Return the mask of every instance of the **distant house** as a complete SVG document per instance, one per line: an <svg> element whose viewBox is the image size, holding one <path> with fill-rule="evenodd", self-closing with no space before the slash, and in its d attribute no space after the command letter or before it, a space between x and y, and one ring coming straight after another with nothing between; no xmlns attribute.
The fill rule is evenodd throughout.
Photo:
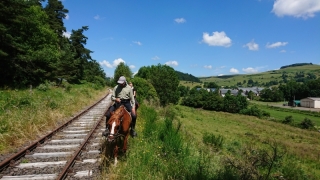
<svg viewBox="0 0 320 180"><path fill-rule="evenodd" d="M260 92L265 88L259 87L253 87L243 88L239 87L238 89L243 91L243 93L247 94L251 91L257 96L259 96Z"/></svg>
<svg viewBox="0 0 320 180"><path fill-rule="evenodd" d="M228 89L220 89L220 95L223 97L225 97L225 93L226 95L229 90L231 94L231 95L236 96L238 95L239 91L240 90ZM245 93L242 92L241 94L242 96L246 96Z"/></svg>
<svg viewBox="0 0 320 180"><path fill-rule="evenodd" d="M320 98L316 97L306 97L308 98L301 99L300 102L301 107L312 108L320 108Z"/></svg>

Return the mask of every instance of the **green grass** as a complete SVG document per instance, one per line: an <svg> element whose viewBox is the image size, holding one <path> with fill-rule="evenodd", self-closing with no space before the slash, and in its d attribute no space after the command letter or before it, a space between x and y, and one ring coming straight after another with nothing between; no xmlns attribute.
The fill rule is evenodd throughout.
<svg viewBox="0 0 320 180"><path fill-rule="evenodd" d="M42 84L38 88L34 88L32 91L28 90L0 90L0 153L5 153L10 152L21 146L27 141L31 141L42 136L52 129L56 128L60 124L71 118L71 116L77 113L89 105L101 98L108 92L105 88L101 89L97 89L95 85L91 84L73 85L67 85L68 88L64 87L56 87L49 84Z"/></svg>
<svg viewBox="0 0 320 180"><path fill-rule="evenodd" d="M284 103L282 102L270 102L250 101L251 106L252 105L254 104L258 106L259 108L260 109L270 113L270 118L275 120L276 121L282 121L288 116L292 116L294 121L293 122L297 124L297 123L301 123L305 118L307 118L311 120L315 123L316 126L320 126L320 112L307 111L303 110L299 110L294 107L288 108L277 107L278 105L282 105Z"/></svg>
<svg viewBox="0 0 320 180"><path fill-rule="evenodd" d="M317 132L304 130L280 123L259 119L255 117L221 112L208 111L200 109L196 109L178 105L161 108L148 104L147 106L143 105L138 111L137 128L139 136L135 139L129 138L129 151L126 156L122 157L117 167L109 166L103 175L112 179L124 179L128 178L133 179L238 179L244 172L257 179L256 174L269 179L277 179L281 176L288 179L319 179L320 175L320 134ZM271 163L270 157L276 157L269 177L266 166L252 165L252 161L261 162L261 158ZM172 125L167 117L175 117Z"/></svg>
<svg viewBox="0 0 320 180"><path fill-rule="evenodd" d="M289 77L294 77L295 73L303 71L305 74L310 73L315 74L319 79L320 75L320 66L318 65L303 65L305 66L290 67L283 69L275 70L253 74L247 74L241 75L243 74L235 75L218 76L204 77L199 77L199 79L203 82L214 82L218 84L220 86L233 86L237 84L239 82L243 83L244 79L247 83L249 79L251 79L255 82L257 81L260 83L264 83L269 82L274 80L278 80L278 81L282 80L282 76L281 78L283 72L286 72Z"/></svg>

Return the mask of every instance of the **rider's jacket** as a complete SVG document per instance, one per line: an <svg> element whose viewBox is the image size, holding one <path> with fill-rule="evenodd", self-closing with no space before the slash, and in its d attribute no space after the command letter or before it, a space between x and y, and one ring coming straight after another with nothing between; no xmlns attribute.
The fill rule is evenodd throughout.
<svg viewBox="0 0 320 180"><path fill-rule="evenodd" d="M111 98L114 102L116 98L120 98L123 101L130 100L131 106L133 107L135 106L135 102L132 89L131 86L127 85L124 87L123 87L120 85L116 85L113 90Z"/></svg>

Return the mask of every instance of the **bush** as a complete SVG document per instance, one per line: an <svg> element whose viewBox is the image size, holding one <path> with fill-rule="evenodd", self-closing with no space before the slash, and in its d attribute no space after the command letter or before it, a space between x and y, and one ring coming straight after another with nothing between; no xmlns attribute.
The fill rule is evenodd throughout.
<svg viewBox="0 0 320 180"><path fill-rule="evenodd" d="M287 116L286 115L285 120L282 121L282 123L287 124L292 124L293 122L293 117L291 116Z"/></svg>
<svg viewBox="0 0 320 180"><path fill-rule="evenodd" d="M311 122L313 121L307 118L306 118L298 125L303 129L315 129L315 127L313 126L315 126L314 122Z"/></svg>
<svg viewBox="0 0 320 180"><path fill-rule="evenodd" d="M216 148L220 148L221 149L223 145L224 139L221 135L215 136L215 135L211 133L209 134L210 133L205 133L203 137L203 142L208 145L212 145L216 147Z"/></svg>
<svg viewBox="0 0 320 180"><path fill-rule="evenodd" d="M154 100L157 102L159 102L159 98L155 89L151 83L150 83L146 80L142 78L136 77L131 80L133 84L133 85L136 89L137 93L137 100L140 102L145 99L149 101Z"/></svg>
<svg viewBox="0 0 320 180"><path fill-rule="evenodd" d="M45 91L44 92L48 90L49 88L47 84L40 84L37 88L37 90L41 91Z"/></svg>
<svg viewBox="0 0 320 180"><path fill-rule="evenodd" d="M240 112L240 114L248 115L253 116L257 116L255 117L262 118L263 116L263 111L260 109L255 105L253 106L252 106L248 109L242 109Z"/></svg>

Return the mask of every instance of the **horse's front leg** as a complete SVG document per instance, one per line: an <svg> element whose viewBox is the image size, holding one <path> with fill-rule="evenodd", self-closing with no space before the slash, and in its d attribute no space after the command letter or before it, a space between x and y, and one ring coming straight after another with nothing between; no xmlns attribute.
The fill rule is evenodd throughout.
<svg viewBox="0 0 320 180"><path fill-rule="evenodd" d="M127 143L129 135L128 132L124 139L123 150L124 153L126 153L127 147Z"/></svg>
<svg viewBox="0 0 320 180"><path fill-rule="evenodd" d="M116 145L114 149L114 153L113 151L114 157L114 164L116 167L118 160L117 162L118 152L118 146Z"/></svg>

